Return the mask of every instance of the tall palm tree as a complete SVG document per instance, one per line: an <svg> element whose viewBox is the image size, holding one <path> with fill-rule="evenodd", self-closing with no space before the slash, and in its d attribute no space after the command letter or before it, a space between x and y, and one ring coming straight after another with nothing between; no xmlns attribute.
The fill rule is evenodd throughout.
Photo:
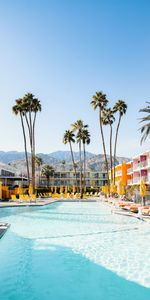
<svg viewBox="0 0 150 300"><path fill-rule="evenodd" d="M149 136L150 138L150 102L146 102L148 105L144 108L140 109L139 112L142 112L148 114L142 118L141 119L140 123L144 123L144 124L140 129L142 136L141 141L141 145Z"/></svg>
<svg viewBox="0 0 150 300"><path fill-rule="evenodd" d="M39 112L41 112L41 104L39 100L31 93L27 93L23 98L23 104L24 114L28 130L30 143L31 151L31 156L32 174L32 180L33 190L35 190L35 124L38 111Z"/></svg>
<svg viewBox="0 0 150 300"><path fill-rule="evenodd" d="M106 153L106 149L104 135L103 131L102 114L103 110L107 107L108 101L106 97L106 94L102 94L104 93L101 91L100 92L96 92L96 93L92 98L91 104L94 110L99 109L99 119L100 131L102 140L103 148L104 155L106 168L107 172L107 176L108 186L109 184L109 170L107 157Z"/></svg>
<svg viewBox="0 0 150 300"><path fill-rule="evenodd" d="M40 187L40 183L41 171L41 167L43 163L43 159L39 156L35 155L35 164L37 165L39 173L39 185Z"/></svg>
<svg viewBox="0 0 150 300"><path fill-rule="evenodd" d="M90 143L90 134L88 130L87 129L83 129L82 132L82 139L83 145L84 161L84 165L83 176L84 188L86 185L86 152L85 145L89 145Z"/></svg>
<svg viewBox="0 0 150 300"><path fill-rule="evenodd" d="M27 146L27 142L25 128L23 117L24 117L24 111L23 107L22 103L23 105L23 100L20 98L15 100L16 104L12 107L12 110L15 115L20 115L21 124L22 128L24 143L25 156L26 160L27 171L28 183L30 182L30 178L29 165L28 157Z"/></svg>
<svg viewBox="0 0 150 300"><path fill-rule="evenodd" d="M77 131L77 136L76 134L77 142L79 145L79 149L80 165L80 193L82 199L83 196L82 181L82 175L83 177L82 170L83 172L82 159L82 132L84 128L85 130L88 126L89 125L84 125L83 121L81 120L77 120L75 123L71 124L72 128L72 131L75 132Z"/></svg>
<svg viewBox="0 0 150 300"><path fill-rule="evenodd" d="M47 187L51 186L50 185L50 180L54 174L55 172L54 167L51 165L47 164L43 166L42 171L41 173L43 173L41 174L47 178Z"/></svg>
<svg viewBox="0 0 150 300"><path fill-rule="evenodd" d="M112 108L107 108L103 110L102 117L102 121L103 125L109 125L110 127L110 140L109 144L110 148L110 160L111 176L111 182L112 184L113 176L113 169L112 171L113 164L112 149L112 126L115 120L114 114L112 110L110 109Z"/></svg>
<svg viewBox="0 0 150 300"><path fill-rule="evenodd" d="M113 108L113 112L116 113L118 112L119 114L118 122L116 130L115 138L114 149L114 186L115 184L115 173L116 157L117 144L119 129L121 120L124 114L125 116L127 109L127 103L126 105L125 101L121 100L118 100L114 106Z"/></svg>
<svg viewBox="0 0 150 300"><path fill-rule="evenodd" d="M75 163L74 156L72 148L72 143L75 143L75 134L70 130L66 130L63 137L63 142L65 145L69 143L71 155L73 166L75 174L76 182L76 186L78 189L77 178L77 174L76 169L77 167Z"/></svg>

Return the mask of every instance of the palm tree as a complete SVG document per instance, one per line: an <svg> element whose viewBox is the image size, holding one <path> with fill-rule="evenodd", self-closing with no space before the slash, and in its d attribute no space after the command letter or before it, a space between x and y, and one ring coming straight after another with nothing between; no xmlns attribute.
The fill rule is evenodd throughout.
<svg viewBox="0 0 150 300"><path fill-rule="evenodd" d="M43 163L43 159L39 156L35 155L35 164L37 165L39 172L39 185L40 187L40 183L41 171L41 167Z"/></svg>
<svg viewBox="0 0 150 300"><path fill-rule="evenodd" d="M77 179L77 175L76 168L77 168L75 163L72 147L72 143L75 143L75 135L72 131L68 130L66 130L63 137L63 142L65 145L69 143L70 149L72 160L74 171L75 172L76 184L76 185L78 189Z"/></svg>
<svg viewBox="0 0 150 300"><path fill-rule="evenodd" d="M88 127L88 125L84 125L83 121L81 120L77 120L75 123L71 124L72 128L73 133L74 132L77 131L77 136L76 134L77 142L79 145L79 149L80 165L80 192L81 198L83 197L82 182L82 172L83 168L82 163L82 131Z"/></svg>
<svg viewBox="0 0 150 300"><path fill-rule="evenodd" d="M53 175L54 175L55 171L53 166L48 164L47 164L43 166L42 171L42 175L46 177L47 179L47 187L51 186L50 185L50 180Z"/></svg>
<svg viewBox="0 0 150 300"><path fill-rule="evenodd" d="M119 114L118 122L116 130L115 140L114 149L114 186L115 184L115 173L116 157L117 144L119 129L121 120L124 114L125 116L127 109L127 103L126 105L125 101L121 100L118 100L114 106L113 108L113 112L116 113L118 112Z"/></svg>
<svg viewBox="0 0 150 300"><path fill-rule="evenodd" d="M83 178L84 184L84 188L86 185L86 154L85 145L89 145L90 143L90 134L88 130L87 129L83 129L82 132L82 139L83 145L84 161L84 165L83 176L84 180Z"/></svg>
<svg viewBox="0 0 150 300"><path fill-rule="evenodd" d="M23 100L20 98L15 100L16 104L12 107L12 110L15 115L20 115L22 129L24 141L25 156L26 160L27 171L28 183L30 182L30 178L29 165L28 157L27 146L27 142L25 128L23 117L24 117Z"/></svg>
<svg viewBox="0 0 150 300"><path fill-rule="evenodd" d="M100 131L102 140L103 148L104 155L106 168L107 172L107 176L108 186L109 184L109 170L107 157L106 153L106 149L104 135L103 131L102 114L103 110L107 107L108 101L105 94L104 95L102 91L98 92L96 92L96 93L92 98L91 104L94 110L99 109L99 119Z"/></svg>
<svg viewBox="0 0 150 300"><path fill-rule="evenodd" d="M111 183L113 179L113 171L112 169L113 165L112 150L112 124L114 123L115 119L113 112L111 109L112 108L107 108L109 109L104 109L102 115L102 121L103 125L109 125L110 127L110 143L109 141L110 149L110 160L111 176Z"/></svg>
<svg viewBox="0 0 150 300"><path fill-rule="evenodd" d="M140 122L140 123L144 123L144 124L140 129L142 136L141 141L141 145L150 135L150 102L146 102L148 105L144 108L139 110L139 112L143 112L147 114L147 115L142 118Z"/></svg>
<svg viewBox="0 0 150 300"><path fill-rule="evenodd" d="M41 112L41 104L39 100L31 93L27 93L23 98L23 104L24 114L28 130L30 143L31 151L31 155L32 173L32 180L33 190L35 190L35 124L38 111L39 112Z"/></svg>

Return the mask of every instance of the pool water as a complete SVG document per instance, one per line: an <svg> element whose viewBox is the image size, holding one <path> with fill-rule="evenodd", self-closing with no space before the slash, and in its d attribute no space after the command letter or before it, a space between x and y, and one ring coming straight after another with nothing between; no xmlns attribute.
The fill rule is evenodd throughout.
<svg viewBox="0 0 150 300"><path fill-rule="evenodd" d="M43 207L9 208L1 209L0 214L0 221L4 221L11 224L10 228L0 241L0 299L5 300L50 300L99 300L130 300L136 297L136 300L150 300L150 224L131 218L119 215L112 214L110 207L101 203L72 203L56 203Z"/></svg>

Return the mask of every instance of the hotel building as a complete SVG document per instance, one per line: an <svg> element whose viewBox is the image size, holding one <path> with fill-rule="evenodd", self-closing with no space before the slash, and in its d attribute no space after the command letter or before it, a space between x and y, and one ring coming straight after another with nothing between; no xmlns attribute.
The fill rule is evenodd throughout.
<svg viewBox="0 0 150 300"><path fill-rule="evenodd" d="M138 155L134 156L132 160L126 163L124 163L120 164L115 167L115 172L116 184L120 181L125 185L131 186L134 185L140 185L140 182L142 178L145 182L147 186L150 186L150 151L147 151ZM109 173L109 178L110 176L110 171Z"/></svg>
<svg viewBox="0 0 150 300"><path fill-rule="evenodd" d="M74 171L56 171L49 181L49 186L54 186L58 187L63 186L67 186L69 187L76 186L76 179ZM85 180L86 186L87 187L91 188L91 187L95 188L99 188L107 183L107 176L106 172L95 172L87 171ZM47 185L47 180L45 177L41 177L40 184L40 185L45 186ZM77 181L79 187L80 185L80 172L77 172Z"/></svg>

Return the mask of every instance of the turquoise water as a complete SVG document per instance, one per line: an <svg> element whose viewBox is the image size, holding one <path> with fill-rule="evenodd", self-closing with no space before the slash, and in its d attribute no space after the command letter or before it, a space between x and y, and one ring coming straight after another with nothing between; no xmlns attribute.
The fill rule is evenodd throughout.
<svg viewBox="0 0 150 300"><path fill-rule="evenodd" d="M1 209L0 214L0 221L5 221L11 223L11 227L5 235L0 241L0 299L5 300L9 299L12 300L50 300L48 299L57 300L98 300L131 300L134 296L138 300L146 300L150 299L150 290L149 285L150 281L149 262L150 252L149 248L150 240L150 225L131 218L111 214L110 208L98 203L56 203L43 208L13 208Z"/></svg>

